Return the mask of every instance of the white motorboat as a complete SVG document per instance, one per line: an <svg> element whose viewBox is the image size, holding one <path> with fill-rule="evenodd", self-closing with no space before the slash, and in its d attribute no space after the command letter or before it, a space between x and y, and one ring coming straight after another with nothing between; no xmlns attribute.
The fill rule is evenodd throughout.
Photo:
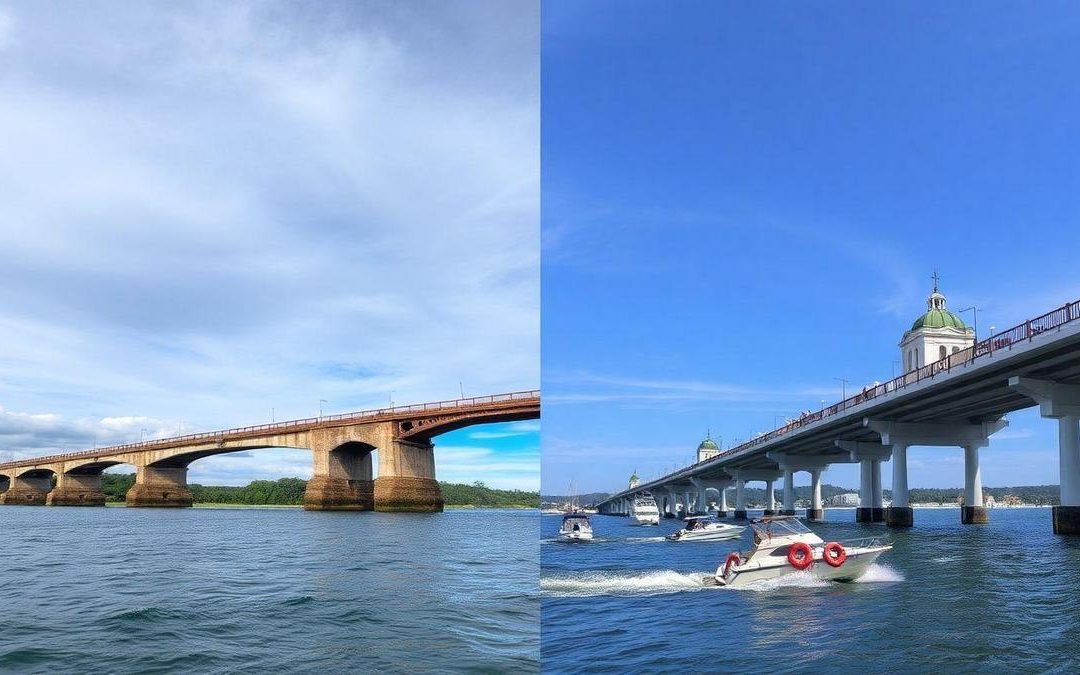
<svg viewBox="0 0 1080 675"><path fill-rule="evenodd" d="M660 520L659 513L656 502L653 497L646 495L642 495L636 497L631 505L629 512L630 517L635 524L646 526L649 525L658 525Z"/></svg>
<svg viewBox="0 0 1080 675"><path fill-rule="evenodd" d="M816 578L849 581L862 576L881 553L891 550L892 546L875 537L838 542L825 542L794 516L772 516L750 521L754 534L754 546L746 553L732 552L718 568L714 578L715 583L726 586L742 586L758 581L776 578L804 570Z"/></svg>
<svg viewBox="0 0 1080 675"><path fill-rule="evenodd" d="M580 512L572 512L564 514L559 533L559 539L563 541L587 541L593 539L593 534L588 514Z"/></svg>
<svg viewBox="0 0 1080 675"><path fill-rule="evenodd" d="M713 516L692 516L684 519L685 523L684 527L678 531L666 537L670 541L684 542L689 541L714 541L738 538L746 528L742 526L737 526L720 522Z"/></svg>

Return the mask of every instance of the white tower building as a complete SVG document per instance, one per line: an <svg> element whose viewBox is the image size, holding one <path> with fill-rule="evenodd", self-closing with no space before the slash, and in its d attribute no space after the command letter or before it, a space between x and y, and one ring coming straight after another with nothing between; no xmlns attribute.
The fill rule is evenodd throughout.
<svg viewBox="0 0 1080 675"><path fill-rule="evenodd" d="M629 488L634 488L638 486L640 482L637 474L635 470L632 474L629 480Z"/></svg>
<svg viewBox="0 0 1080 675"><path fill-rule="evenodd" d="M934 278L935 282L933 291L927 301L927 312L916 320L910 329L904 333L899 344L904 373L937 361L973 345L975 340L974 331L966 325L960 317L946 309L946 297L939 292L937 274Z"/></svg>
<svg viewBox="0 0 1080 675"><path fill-rule="evenodd" d="M697 451L697 461L700 462L720 454L720 450L718 446L711 438L711 434L708 432L706 437L699 445Z"/></svg>

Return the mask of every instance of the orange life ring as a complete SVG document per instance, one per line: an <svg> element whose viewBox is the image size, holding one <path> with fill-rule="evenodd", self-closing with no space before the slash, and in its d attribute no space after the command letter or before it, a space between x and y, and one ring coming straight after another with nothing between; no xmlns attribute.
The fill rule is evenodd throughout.
<svg viewBox="0 0 1080 675"><path fill-rule="evenodd" d="M723 576L726 577L732 565L738 566L742 563L741 556L736 550L728 554L723 570Z"/></svg>
<svg viewBox="0 0 1080 675"><path fill-rule="evenodd" d="M790 546L787 557L789 564L797 570L807 570L813 563L813 551L809 544L805 542L796 542Z"/></svg>
<svg viewBox="0 0 1080 675"><path fill-rule="evenodd" d="M827 564L833 567L839 567L843 565L847 557L846 549L839 543L834 541L826 544L823 553L823 558Z"/></svg>

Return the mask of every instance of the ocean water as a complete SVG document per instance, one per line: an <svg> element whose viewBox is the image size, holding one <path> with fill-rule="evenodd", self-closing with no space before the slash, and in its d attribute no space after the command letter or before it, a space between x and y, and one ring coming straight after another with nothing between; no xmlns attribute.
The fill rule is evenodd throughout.
<svg viewBox="0 0 1080 675"><path fill-rule="evenodd" d="M451 510L441 514L314 513L291 509L166 509L0 507L0 671L21 673L236 672L535 672L539 670L538 520L536 511L496 510Z"/></svg>
<svg viewBox="0 0 1080 675"><path fill-rule="evenodd" d="M662 520L659 527L632 526L626 517L593 516L596 541L576 544L554 542L560 518L546 515L541 522L542 661L544 673L579 672L1050 672L1080 672L1080 537L1053 536L1048 509L992 509L990 525L960 525L958 509L915 509L915 527L905 531L854 522L853 510L827 510L828 522L809 525L826 540L885 535L896 547L881 557L866 578L855 583L824 582L802 575L741 590L705 586L700 577L713 572L729 551L749 548L749 529L734 542L668 543L661 537L679 528L676 520Z"/></svg>

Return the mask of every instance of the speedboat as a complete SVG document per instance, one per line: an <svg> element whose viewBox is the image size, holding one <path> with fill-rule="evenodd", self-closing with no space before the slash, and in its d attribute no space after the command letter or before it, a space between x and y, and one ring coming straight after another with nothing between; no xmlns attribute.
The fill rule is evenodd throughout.
<svg viewBox="0 0 1080 675"><path fill-rule="evenodd" d="M684 519L685 523L684 527L678 531L666 537L670 541L684 542L689 541L712 541L739 538L746 527L722 523L718 522L714 516L692 516Z"/></svg>
<svg viewBox="0 0 1080 675"><path fill-rule="evenodd" d="M635 498L630 508L629 514L634 523L640 525L659 525L659 513L656 502L651 496L643 495Z"/></svg>
<svg viewBox="0 0 1080 675"><path fill-rule="evenodd" d="M559 533L559 539L563 541L587 541L593 539L593 534L588 514L580 512L572 512L564 514Z"/></svg>
<svg viewBox="0 0 1080 675"><path fill-rule="evenodd" d="M772 516L752 520L750 525L754 533L753 546L747 553L731 552L715 572L714 582L723 586L742 586L758 581L776 578L804 570L816 578L843 581L851 581L863 575L879 555L893 548L876 537L826 543L794 516Z"/></svg>

